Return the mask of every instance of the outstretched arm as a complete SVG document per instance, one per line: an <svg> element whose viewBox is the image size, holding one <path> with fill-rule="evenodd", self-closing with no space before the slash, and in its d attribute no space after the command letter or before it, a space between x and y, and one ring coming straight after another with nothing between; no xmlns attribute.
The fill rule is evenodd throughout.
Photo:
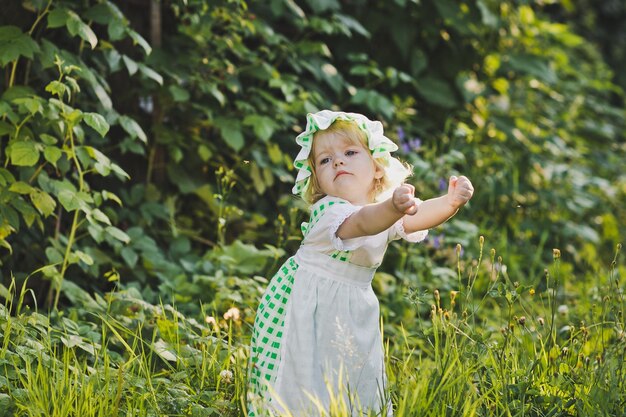
<svg viewBox="0 0 626 417"><path fill-rule="evenodd" d="M375 235L389 228L397 221L404 216L413 214L417 212L417 205L414 198L414 187L408 184L405 184L395 189L392 197L382 202L365 206L344 221L337 231L337 236L342 239L349 239L364 236Z"/></svg>
<svg viewBox="0 0 626 417"><path fill-rule="evenodd" d="M468 178L464 176L458 177L452 176L449 181L448 193L443 196L427 200L421 203L418 209L414 196L415 188L409 184L405 184L395 189L392 197L382 202L365 206L360 210L346 219L337 231L337 236L342 239L349 239L364 236L375 235L389 228L399 219L403 217L403 225L406 233L429 229L438 226L456 214L459 208L463 206L472 197L474 189Z"/></svg>
<svg viewBox="0 0 626 417"><path fill-rule="evenodd" d="M405 215L403 218L403 224L406 233L411 233L416 231L425 230L438 226L456 214L460 207L466 204L472 196L474 189L469 179L464 176L459 177L451 176L449 182L448 193L442 196L424 201L419 207L417 214L413 215Z"/></svg>

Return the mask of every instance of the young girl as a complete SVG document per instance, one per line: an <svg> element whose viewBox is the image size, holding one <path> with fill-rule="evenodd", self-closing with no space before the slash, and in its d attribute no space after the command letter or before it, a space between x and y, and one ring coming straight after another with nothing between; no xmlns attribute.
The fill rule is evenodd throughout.
<svg viewBox="0 0 626 417"><path fill-rule="evenodd" d="M414 198L414 186L402 183L411 172L389 153L398 147L384 135L381 122L373 122L359 114L325 110L307 116L307 129L295 139L302 148L293 165L299 170L293 192L312 204L310 222L302 224L304 238L296 254L285 262L270 282L258 308L252 337L249 382L249 416L282 415L289 414L299 417L316 416L326 413L332 396L346 402L354 417L371 412L392 416L391 404L385 398L386 383L382 339L379 326L379 304L370 284L390 241L401 238L416 243L426 237L428 229L443 223L472 197L474 187L466 177L451 177L447 195L424 201Z"/></svg>

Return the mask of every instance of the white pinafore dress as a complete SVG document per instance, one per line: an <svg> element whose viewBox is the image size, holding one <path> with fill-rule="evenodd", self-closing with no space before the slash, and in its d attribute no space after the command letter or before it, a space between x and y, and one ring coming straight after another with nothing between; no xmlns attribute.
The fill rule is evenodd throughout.
<svg viewBox="0 0 626 417"><path fill-rule="evenodd" d="M329 405L333 396L336 400L341 395L354 416L361 416L369 411L380 412L385 409L387 417L392 415L390 403L385 397L386 384L382 338L380 331L379 303L371 287L372 278L383 257L389 242L401 238L413 242L421 241L427 236L427 230L406 235L401 220L378 235L341 240L335 234L344 220L361 208L339 198L326 196L312 206L310 222L302 224L304 239L296 254L284 263L269 283L257 310L252 337L248 393L248 416L258 416L291 414L297 417L319 416Z"/></svg>

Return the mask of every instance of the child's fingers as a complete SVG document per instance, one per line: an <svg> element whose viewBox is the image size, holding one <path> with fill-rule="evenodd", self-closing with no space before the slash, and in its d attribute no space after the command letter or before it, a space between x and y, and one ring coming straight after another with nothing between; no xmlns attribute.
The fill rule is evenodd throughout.
<svg viewBox="0 0 626 417"><path fill-rule="evenodd" d="M404 213L408 215L413 215L417 213L418 212L418 208L417 203L414 202L408 209L406 209Z"/></svg>
<svg viewBox="0 0 626 417"><path fill-rule="evenodd" d="M406 214L412 215L416 213L417 211L417 204L414 198L413 197L405 198L406 196L402 196L403 198L399 199L397 206L398 210L403 213Z"/></svg>
<svg viewBox="0 0 626 417"><path fill-rule="evenodd" d="M457 185L459 178L458 178L454 175L449 178L449 185L448 190L450 191L454 190L454 189Z"/></svg>

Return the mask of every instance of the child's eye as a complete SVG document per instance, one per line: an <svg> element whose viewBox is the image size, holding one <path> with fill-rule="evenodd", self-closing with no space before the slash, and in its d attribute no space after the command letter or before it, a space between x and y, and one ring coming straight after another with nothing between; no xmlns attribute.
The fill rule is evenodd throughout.
<svg viewBox="0 0 626 417"><path fill-rule="evenodd" d="M354 150L349 150L344 153L348 156L352 156L357 154L358 152Z"/></svg>
<svg viewBox="0 0 626 417"><path fill-rule="evenodd" d="M324 157L326 158L322 158L319 162L320 165L323 165L329 162L330 160L330 158L328 157Z"/></svg>

